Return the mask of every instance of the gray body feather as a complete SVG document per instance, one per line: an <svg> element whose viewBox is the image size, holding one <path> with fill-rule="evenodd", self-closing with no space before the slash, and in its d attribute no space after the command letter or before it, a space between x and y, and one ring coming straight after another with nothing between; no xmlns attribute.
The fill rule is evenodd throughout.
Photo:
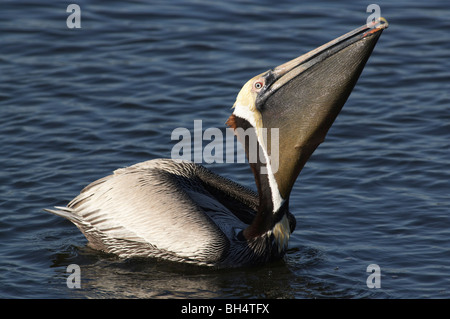
<svg viewBox="0 0 450 319"><path fill-rule="evenodd" d="M65 207L59 207L48 211L68 219L76 225L87 238L91 247L126 258L135 257L153 257L182 262L222 267L233 267L266 262L272 259L281 257L282 253L275 248L273 236L269 233L252 240L246 240L238 234L249 225L255 216L258 204L258 194L230 180L213 173L202 166L189 162L178 162L168 159L157 159L116 170L113 174L98 180L89 185Z"/></svg>

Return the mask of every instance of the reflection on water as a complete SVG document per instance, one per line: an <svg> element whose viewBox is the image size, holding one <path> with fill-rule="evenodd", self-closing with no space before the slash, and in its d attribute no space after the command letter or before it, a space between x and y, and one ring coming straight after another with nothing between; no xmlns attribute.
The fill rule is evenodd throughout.
<svg viewBox="0 0 450 319"><path fill-rule="evenodd" d="M163 299L184 298L196 299L201 298L268 298L273 299L312 298L350 298L359 291L360 296L384 297L388 296L383 292L369 294L365 286L365 277L359 282L354 280L353 287L343 289L339 283L343 281L349 281L348 277L339 275L337 267L332 275L324 273L319 277L315 273L325 258L321 250L304 247L290 249L285 260L273 263L266 266L240 269L214 269L150 259L143 259L121 260L114 256L102 254L85 247L81 247L74 250L70 249L67 253L58 253L51 267L55 267L59 283L62 287L70 274L65 272L67 265L74 263L81 267L81 289L73 289L68 292L71 298L159 298Z"/></svg>
<svg viewBox="0 0 450 319"><path fill-rule="evenodd" d="M81 289L72 289L72 297L89 298L293 298L299 294L299 285L312 285L315 289L320 290L320 283L309 283L307 278L303 279L294 272L301 272L302 268L315 263L314 260L319 258L317 251L299 251L295 252L302 260L288 262L282 261L274 263L268 266L242 269L226 269L220 270L156 260L136 259L123 261L113 256L100 254L88 248L84 247L65 254L58 253L51 267L57 267L62 284L70 274L63 271L71 262L79 265L81 269ZM303 293L308 296L308 290Z"/></svg>

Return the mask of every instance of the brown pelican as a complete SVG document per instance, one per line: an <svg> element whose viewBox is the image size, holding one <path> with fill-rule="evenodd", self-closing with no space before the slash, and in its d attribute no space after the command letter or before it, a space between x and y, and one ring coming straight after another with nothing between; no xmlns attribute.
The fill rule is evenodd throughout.
<svg viewBox="0 0 450 319"><path fill-rule="evenodd" d="M155 159L117 170L113 174L93 182L66 206L47 211L66 218L75 224L87 238L91 247L126 258L137 257L153 257L173 261L220 267L234 267L259 264L282 258L286 251L289 238L296 225L295 218L289 211L289 196L296 179L308 159L322 141L350 94L382 32L389 24L382 18L371 26L364 25L303 55L254 77L245 84L237 96L233 111L227 123L239 136L239 132L253 131L258 141L258 149L266 160L249 161L256 183L256 193L195 163L168 159ZM273 158L269 158L271 147L261 135L261 128L278 128L279 144L278 170L273 169ZM251 151L247 143L244 147L248 157Z"/></svg>

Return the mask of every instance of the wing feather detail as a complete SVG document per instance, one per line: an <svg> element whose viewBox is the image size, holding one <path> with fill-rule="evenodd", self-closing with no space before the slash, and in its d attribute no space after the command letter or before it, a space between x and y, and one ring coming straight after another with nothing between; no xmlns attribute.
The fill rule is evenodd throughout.
<svg viewBox="0 0 450 319"><path fill-rule="evenodd" d="M125 257L136 256L161 256L167 259L195 260L196 263L214 263L220 260L228 248L229 242L224 232L232 231L223 224L243 223L205 189L211 181L205 183L201 178L201 174L213 178L204 167L191 163L159 159L145 162L117 170L113 174L100 179L87 186L67 206L48 211L66 218L73 222L85 235L93 247ZM233 192L246 194L250 203L255 194L250 191L246 192L239 188ZM239 185L235 183L230 189ZM221 219L227 222L222 224Z"/></svg>

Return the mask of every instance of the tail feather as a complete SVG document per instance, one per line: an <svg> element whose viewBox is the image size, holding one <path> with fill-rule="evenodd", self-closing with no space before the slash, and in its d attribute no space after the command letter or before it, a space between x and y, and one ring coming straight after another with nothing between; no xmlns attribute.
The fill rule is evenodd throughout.
<svg viewBox="0 0 450 319"><path fill-rule="evenodd" d="M67 219L76 224L77 224L81 223L81 219L80 221L79 216L76 215L74 209L73 209L66 207L55 206L54 209L44 209L44 211L63 217Z"/></svg>

